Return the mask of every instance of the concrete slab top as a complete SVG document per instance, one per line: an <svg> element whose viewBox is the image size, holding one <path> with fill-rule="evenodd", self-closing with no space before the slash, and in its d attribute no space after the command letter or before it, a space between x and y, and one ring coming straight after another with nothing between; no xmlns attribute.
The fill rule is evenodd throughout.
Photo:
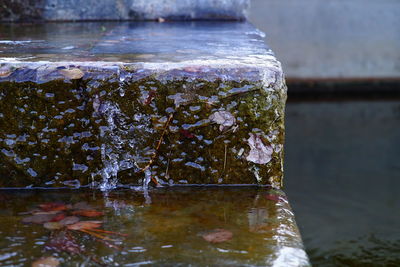
<svg viewBox="0 0 400 267"><path fill-rule="evenodd" d="M171 22L165 23L147 22L113 23L88 22L82 23L21 24L0 24L0 57L1 71L0 80L16 80L23 79L22 75L26 75L26 70L17 77L17 73L10 74L12 69L35 69L40 68L77 66L84 71L90 69L102 69L102 78L105 69L117 71L128 68L144 70L157 70L186 69L186 72L196 69L197 74L203 68L209 69L246 68L259 71L273 71L266 75L275 79L277 75L282 79L281 67L270 49L263 43L263 33L259 31L250 24L242 22L184 22L177 23ZM87 78L92 77L96 75L88 75ZM239 73L236 79L241 77Z"/></svg>

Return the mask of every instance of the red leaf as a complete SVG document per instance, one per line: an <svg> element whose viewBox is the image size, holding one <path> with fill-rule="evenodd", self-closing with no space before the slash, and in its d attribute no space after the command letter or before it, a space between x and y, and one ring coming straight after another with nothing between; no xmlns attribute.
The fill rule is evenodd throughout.
<svg viewBox="0 0 400 267"><path fill-rule="evenodd" d="M189 131L184 129L182 129L181 128L180 133L183 137L190 139L192 139L196 136Z"/></svg>
<svg viewBox="0 0 400 267"><path fill-rule="evenodd" d="M51 237L44 247L47 249L54 250L58 252L68 252L74 254L79 254L83 252L83 247L80 246L77 242L75 238L67 232L65 231L61 231L56 234L56 235Z"/></svg>
<svg viewBox="0 0 400 267"><path fill-rule="evenodd" d="M58 222L64 219L66 216L64 213L59 213L61 214L57 214L52 220L49 221L52 222Z"/></svg>
<svg viewBox="0 0 400 267"><path fill-rule="evenodd" d="M144 102L144 105L149 105L155 97L156 95L156 91L150 91L148 96Z"/></svg>
<svg viewBox="0 0 400 267"><path fill-rule="evenodd" d="M87 217L98 217L103 215L103 212L98 211L94 210L77 210L79 211L75 211L71 214L76 215Z"/></svg>

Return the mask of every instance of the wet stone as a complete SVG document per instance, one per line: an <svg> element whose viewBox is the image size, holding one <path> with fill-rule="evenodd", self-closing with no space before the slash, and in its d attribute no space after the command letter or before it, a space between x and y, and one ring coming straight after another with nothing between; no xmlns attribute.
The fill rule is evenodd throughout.
<svg viewBox="0 0 400 267"><path fill-rule="evenodd" d="M148 23L92 23L27 25L23 27L10 24L0 25L0 141L0 186L5 187L78 187L84 185L99 186L106 189L122 184L142 185L145 181L155 185L220 184L253 184L281 186L283 171L284 115L286 88L281 66L269 48L262 41L262 34L248 23L230 22Z"/></svg>

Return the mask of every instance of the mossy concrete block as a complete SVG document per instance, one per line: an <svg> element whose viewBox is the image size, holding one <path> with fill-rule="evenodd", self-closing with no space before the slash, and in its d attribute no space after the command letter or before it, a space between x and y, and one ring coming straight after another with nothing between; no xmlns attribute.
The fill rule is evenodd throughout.
<svg viewBox="0 0 400 267"><path fill-rule="evenodd" d="M157 185L218 184L252 184L281 186L283 173L284 113L287 92L281 65L262 41L261 33L246 23L197 22L193 23L110 23L29 25L22 29L17 25L0 25L0 31L5 33L0 41L0 164L1 186L61 186L98 185L107 188L120 184L142 184L149 181Z"/></svg>
<svg viewBox="0 0 400 267"><path fill-rule="evenodd" d="M93 20L156 20L160 18L171 20L213 20L217 19L222 20L244 20L249 3L249 0L175 0L79 0L2 0L2 5L0 5L0 20L5 21L15 21L38 20L54 21Z"/></svg>

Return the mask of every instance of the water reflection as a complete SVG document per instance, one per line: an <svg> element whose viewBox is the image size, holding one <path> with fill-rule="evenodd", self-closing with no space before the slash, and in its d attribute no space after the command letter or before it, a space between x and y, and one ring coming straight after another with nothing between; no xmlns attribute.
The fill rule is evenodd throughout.
<svg viewBox="0 0 400 267"><path fill-rule="evenodd" d="M184 188L164 190L148 191L152 203L148 203L142 191L120 190L106 193L89 191L29 191L19 192L1 191L0 222L2 226L0 233L0 266L25 266L42 257L54 257L64 264L73 265L77 264L96 265L100 263L109 266L137 266L146 264L160 266L194 266L308 266L308 261L290 208L282 191L250 188ZM33 214L26 214L27 211L43 213L38 207L46 207L55 202L68 207L56 213L79 217L80 223L95 220L100 223L102 227L78 229L74 223L57 230L45 229L43 223L24 224L20 221ZM76 209L89 208L105 214L94 218L82 216L86 211ZM106 236L110 239L103 239L98 236ZM71 247L73 242L79 246ZM105 230L115 234L106 234ZM60 207L53 204L49 207Z"/></svg>

